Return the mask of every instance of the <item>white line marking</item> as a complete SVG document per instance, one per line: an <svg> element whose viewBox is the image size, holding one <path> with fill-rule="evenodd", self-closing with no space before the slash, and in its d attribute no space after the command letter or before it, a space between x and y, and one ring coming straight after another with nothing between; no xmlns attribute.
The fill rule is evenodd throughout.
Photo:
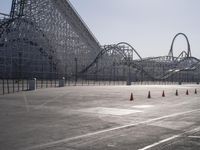
<svg viewBox="0 0 200 150"><path fill-rule="evenodd" d="M188 136L189 138L193 138L200 139L200 136Z"/></svg>
<svg viewBox="0 0 200 150"><path fill-rule="evenodd" d="M155 147L159 145L167 142L182 136L183 135L187 133L190 133L195 132L200 130L200 127L197 127L197 128L187 131L184 132L180 134L176 135L173 136L166 139L160 141L147 146L143 148L137 150L147 150L151 148Z"/></svg>
<svg viewBox="0 0 200 150"><path fill-rule="evenodd" d="M146 108L150 108L155 106L152 105L136 105L131 107L136 108L143 108L141 109Z"/></svg>
<svg viewBox="0 0 200 150"><path fill-rule="evenodd" d="M48 104L57 100L62 97L66 95L66 93L59 95L49 100L48 100L45 102L39 105L33 107L36 109L37 109L41 108L47 104Z"/></svg>
<svg viewBox="0 0 200 150"><path fill-rule="evenodd" d="M163 143L167 142L176 138L180 137L180 135L175 135L171 137L160 141L153 144L147 146L143 148L137 150L146 150L159 145Z"/></svg>
<svg viewBox="0 0 200 150"><path fill-rule="evenodd" d="M143 124L151 123L151 122L160 120L168 118L177 116L191 113L195 112L200 111L200 109L196 109L196 110L189 111L177 113L169 115L156 118L141 122L136 123L134 124L130 124L122 126L112 128L99 131L91 133L89 133L82 135L77 136L69 138L67 138L51 142L43 144L38 145L31 147L25 149L27 150L32 150L40 148L48 147L52 146L56 144L65 143L70 141L79 139L88 137L104 133L113 131L123 129L132 127L137 126Z"/></svg>
<svg viewBox="0 0 200 150"><path fill-rule="evenodd" d="M29 106L28 100L26 94L25 96L25 92L22 92L23 97L26 109L27 113L28 112L30 111Z"/></svg>

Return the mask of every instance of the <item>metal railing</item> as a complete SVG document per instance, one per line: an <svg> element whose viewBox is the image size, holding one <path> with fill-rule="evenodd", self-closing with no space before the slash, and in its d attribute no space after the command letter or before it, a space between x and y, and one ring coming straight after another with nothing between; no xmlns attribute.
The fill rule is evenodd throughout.
<svg viewBox="0 0 200 150"><path fill-rule="evenodd" d="M104 79L105 78L92 79L83 79L77 78L79 79L71 78L63 78L65 79L37 79L35 82L36 89L49 88L56 88L61 87L60 85L60 81L63 80L64 83L62 84L65 86L112 86L127 85L127 81L125 80L121 80L120 78L116 78L114 81L112 78ZM30 90L30 79L0 79L0 95L10 94L13 93ZM190 84L199 84L199 82L191 82L193 81L186 82L166 81L144 81L140 80L142 81L137 81L131 82L131 85L171 85Z"/></svg>

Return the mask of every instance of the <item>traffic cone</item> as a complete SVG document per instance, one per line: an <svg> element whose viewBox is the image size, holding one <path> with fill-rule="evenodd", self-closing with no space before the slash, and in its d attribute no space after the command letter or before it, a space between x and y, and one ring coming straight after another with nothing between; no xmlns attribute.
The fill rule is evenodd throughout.
<svg viewBox="0 0 200 150"><path fill-rule="evenodd" d="M133 92L132 94L131 92L130 101L133 101L134 100L133 96Z"/></svg>
<svg viewBox="0 0 200 150"><path fill-rule="evenodd" d="M165 97L165 93L163 89L162 97Z"/></svg>
<svg viewBox="0 0 200 150"><path fill-rule="evenodd" d="M151 99L151 94L149 90L148 95L148 99Z"/></svg>
<svg viewBox="0 0 200 150"><path fill-rule="evenodd" d="M197 94L197 89L195 89L195 94Z"/></svg>
<svg viewBox="0 0 200 150"><path fill-rule="evenodd" d="M178 91L177 89L175 95L178 96Z"/></svg>
<svg viewBox="0 0 200 150"><path fill-rule="evenodd" d="M189 91L187 89L186 94L187 95L189 95Z"/></svg>

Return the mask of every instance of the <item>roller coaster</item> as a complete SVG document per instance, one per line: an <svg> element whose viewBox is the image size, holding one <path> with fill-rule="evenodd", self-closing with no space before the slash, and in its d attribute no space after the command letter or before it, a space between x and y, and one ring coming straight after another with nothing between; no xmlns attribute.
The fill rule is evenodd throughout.
<svg viewBox="0 0 200 150"><path fill-rule="evenodd" d="M188 37L183 33L176 34L172 41L172 43L168 55L156 57L142 58L134 47L125 42L114 44L101 46L84 22L75 10L71 3L67 0L61 0L57 1L53 0L13 0L10 15L0 13L3 19L0 19L0 70L1 74L0 78L41 78L45 79L50 78L59 78L63 77L80 79L111 80L127 80L128 82L141 81L165 81L188 82L200 82L200 60L192 56L191 49ZM182 51L178 56L174 56L174 44L178 36L182 36L186 39L187 45L187 51Z"/></svg>
<svg viewBox="0 0 200 150"><path fill-rule="evenodd" d="M156 57L142 58L136 50L130 45L128 43L122 42L118 44L114 45L108 45L104 46L92 63L90 64L79 73L83 73L87 72L92 66L96 66L99 60L103 58L107 53L111 52L117 52L120 56L121 54L121 61L116 65L125 65L132 68L134 71L133 75L134 74L139 74L139 80L163 81L168 80L172 80L181 82L182 81L192 81L196 80L199 76L199 70L200 60L196 58L191 56L190 44L188 39L186 35L183 33L177 33L173 39L170 50L168 55L164 56ZM178 57L174 57L173 46L175 41L177 37L183 35L185 38L188 46L187 51L182 51ZM134 60L133 56L135 54L136 58Z"/></svg>

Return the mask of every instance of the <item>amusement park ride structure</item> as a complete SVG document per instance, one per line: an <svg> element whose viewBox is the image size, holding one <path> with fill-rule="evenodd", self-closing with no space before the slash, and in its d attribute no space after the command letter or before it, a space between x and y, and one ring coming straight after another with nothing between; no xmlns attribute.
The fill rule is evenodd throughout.
<svg viewBox="0 0 200 150"><path fill-rule="evenodd" d="M127 80L128 82L141 81L165 81L188 82L200 82L200 60L192 56L190 44L187 36L183 33L178 33L173 40L168 55L156 57L142 58L139 54L130 44L123 42L117 44L101 46L89 29L68 0L13 0L11 10L9 15L1 13L0 28L0 66L1 78L18 78L22 79L29 78L41 78L46 79L66 77L67 78L85 79L106 80ZM174 56L174 44L178 36L182 36L186 39L187 45L187 51L182 51L178 57Z"/></svg>

